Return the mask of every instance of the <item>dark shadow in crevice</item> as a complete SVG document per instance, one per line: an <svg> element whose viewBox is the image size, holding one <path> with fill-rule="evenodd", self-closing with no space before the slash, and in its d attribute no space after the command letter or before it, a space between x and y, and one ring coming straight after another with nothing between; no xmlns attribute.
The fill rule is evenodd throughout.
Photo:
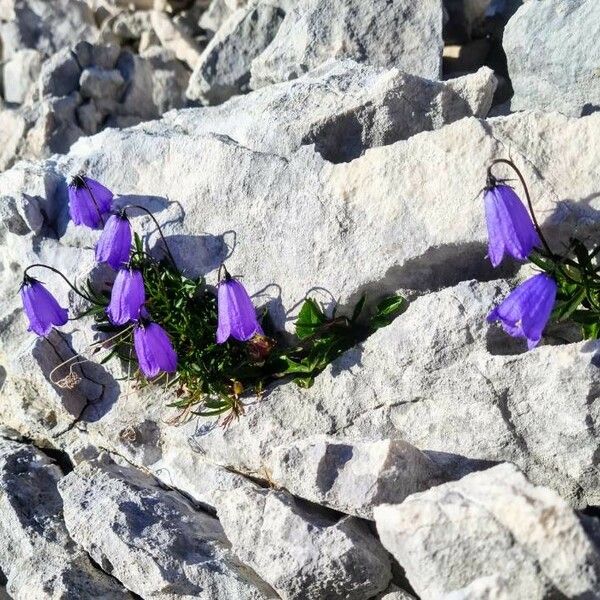
<svg viewBox="0 0 600 600"><path fill-rule="evenodd" d="M457 480L471 473L486 470L503 462L502 460L493 460L470 458L459 454L429 450L423 450L423 453L431 459L435 464L439 466L446 475L452 480Z"/></svg>

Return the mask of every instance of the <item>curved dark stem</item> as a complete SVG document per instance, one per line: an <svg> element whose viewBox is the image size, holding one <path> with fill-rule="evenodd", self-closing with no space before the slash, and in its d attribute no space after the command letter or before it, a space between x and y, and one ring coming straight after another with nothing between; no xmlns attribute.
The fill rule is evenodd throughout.
<svg viewBox="0 0 600 600"><path fill-rule="evenodd" d="M25 280L28 276L28 271L35 267L40 267L45 268L59 275L68 285L73 291L86 300L92 303L97 305L98 303L90 297L79 290L75 285L70 282L64 274L57 269L48 265L40 263L36 263L31 265L30 265L25 269L24 274Z"/></svg>
<svg viewBox="0 0 600 600"><path fill-rule="evenodd" d="M536 217L528 188L524 178L521 172L515 164L510 160L501 158L493 161L488 168L488 179L495 180L495 178L491 172L494 165L499 164L506 164L516 173L524 189L529 210L533 223L543 245L550 258L554 258L555 256L544 236Z"/></svg>
<svg viewBox="0 0 600 600"><path fill-rule="evenodd" d="M161 228L157 220L153 214L149 210L144 207L140 205L129 205L129 207L138 208L147 214L152 220L157 228L159 234L169 258L173 266L177 270L177 265L164 236ZM128 207L126 207L122 210L126 210Z"/></svg>

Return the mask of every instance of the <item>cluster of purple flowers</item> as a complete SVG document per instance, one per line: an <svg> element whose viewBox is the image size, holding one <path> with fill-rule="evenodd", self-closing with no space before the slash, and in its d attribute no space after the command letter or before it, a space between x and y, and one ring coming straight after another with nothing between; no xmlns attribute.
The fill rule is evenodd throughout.
<svg viewBox="0 0 600 600"><path fill-rule="evenodd" d="M497 267L507 254L519 260L526 260L535 248L539 248L542 243L541 236L522 202L512 188L499 182L490 176L484 199L489 242L488 256L493 266ZM556 301L557 285L553 277L545 273L540 273L527 280L516 288L505 300L492 310L488 317L488 322L499 321L504 330L511 336L525 338L529 349L533 348L540 342L543 331L550 317Z"/></svg>
<svg viewBox="0 0 600 600"><path fill-rule="evenodd" d="M152 321L146 306L146 296L142 273L129 265L132 239L132 230L125 209L111 213L113 193L97 181L82 175L74 177L69 187L69 207L71 218L75 224L103 230L97 243L95 255L98 262L107 264L117 271L106 313L112 324L119 326L132 324L134 347L141 372L148 378L156 377L160 373L174 373L177 368L177 355L167 332L157 323ZM242 284L231 276L223 266L225 276L218 286L218 328L216 334L216 343L224 343L231 337L241 341L248 341L257 334L263 333L250 298ZM68 320L67 309L62 308L41 282L25 273L20 292L24 308L30 324L29 330L41 336L48 336L53 326L63 326Z"/></svg>

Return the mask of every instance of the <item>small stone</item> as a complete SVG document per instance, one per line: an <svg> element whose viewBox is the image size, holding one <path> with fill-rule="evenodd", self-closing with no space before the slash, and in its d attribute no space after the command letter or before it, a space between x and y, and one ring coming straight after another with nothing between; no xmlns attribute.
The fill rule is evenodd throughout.
<svg viewBox="0 0 600 600"><path fill-rule="evenodd" d="M194 40L185 33L182 28L178 27L165 13L157 11L152 11L151 16L151 20L152 26L163 47L173 51L179 60L183 61L193 70L200 59L200 49Z"/></svg>
<svg viewBox="0 0 600 600"><path fill-rule="evenodd" d="M81 71L76 59L70 49L64 48L55 54L42 65L39 81L40 93L41 96L65 96L78 89Z"/></svg>
<svg viewBox="0 0 600 600"><path fill-rule="evenodd" d="M274 38L284 17L283 11L277 7L267 3L262 2L236 11L216 33L202 54L190 79L187 95L191 100L201 100L208 104L218 104L237 94L249 91L250 71L252 61L267 48Z"/></svg>
<svg viewBox="0 0 600 600"><path fill-rule="evenodd" d="M88 135L93 135L98 131L98 127L102 119L102 115L98 110L92 98L77 108L77 120L84 132Z"/></svg>
<svg viewBox="0 0 600 600"><path fill-rule="evenodd" d="M16 52L10 60L4 64L2 73L3 79L3 91L5 101L9 103L21 104L25 99L30 89L37 79L41 70L42 62L42 56L37 50L29 49L24 49Z"/></svg>
<svg viewBox="0 0 600 600"><path fill-rule="evenodd" d="M123 87L125 82L121 73L117 70L106 70L95 67L91 67L86 69L81 73L80 82L80 92L83 97L89 97L97 99L117 99Z"/></svg>

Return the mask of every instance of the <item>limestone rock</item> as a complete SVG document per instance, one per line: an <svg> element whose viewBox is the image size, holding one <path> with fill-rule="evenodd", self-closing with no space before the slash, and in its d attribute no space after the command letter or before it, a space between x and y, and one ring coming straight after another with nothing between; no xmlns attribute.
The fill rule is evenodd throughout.
<svg viewBox="0 0 600 600"><path fill-rule="evenodd" d="M25 99L32 85L36 82L41 69L42 59L41 55L37 50L29 49L24 49L17 52L9 61L4 64L2 73L3 83L3 92L5 101L9 103L21 104Z"/></svg>
<svg viewBox="0 0 600 600"><path fill-rule="evenodd" d="M441 598L446 594L476 582L480 593L500 584L513 597L525 597L533 599L564 597L598 597L600 588L600 551L587 536L577 515L553 490L534 486L511 464L502 464L483 472L472 474L459 481L446 484L412 496L402 504L381 506L375 509L377 528L383 542L405 568L409 579L419 596L425 599ZM462 598L475 596L452 594L449 598ZM504 597L482 594L474 597Z"/></svg>
<svg viewBox="0 0 600 600"><path fill-rule="evenodd" d="M208 104L219 104L234 95L248 91L252 61L262 53L269 46L276 34L285 15L279 7L267 2L252 4L246 9L240 9L231 15L211 40L199 59L190 80L187 95L191 100L201 100Z"/></svg>
<svg viewBox="0 0 600 600"><path fill-rule="evenodd" d="M398 68L403 71L429 79L438 79L441 74L442 38L442 0L424 0L417 3L407 0L375 0L367 3L362 0L302 0L298 2L292 2L274 40L265 51L253 61L251 71L251 87L255 89L270 84L296 78L330 59L350 58L377 66Z"/></svg>
<svg viewBox="0 0 600 600"><path fill-rule="evenodd" d="M0 439L0 567L7 579L7 591L14 600L28 600L32 598L60 599L69 597L76 598L95 598L106 600L131 598L126 590L113 579L94 567L88 557L69 537L62 516L62 501L57 489L57 482L63 477L60 468L38 450L26 444Z"/></svg>
<svg viewBox="0 0 600 600"><path fill-rule="evenodd" d="M26 130L26 120L17 111L9 109L0 110L0 172L11 166L14 162L24 135Z"/></svg>
<svg viewBox="0 0 600 600"><path fill-rule="evenodd" d="M444 480L443 472L428 458L413 446L399 440L384 440L376 442L346 442L342 439L306 438L297 443L276 447L273 451L272 462L274 466L271 476L278 483L296 495L327 506L334 506L339 510L371 519L373 506L388 502L401 502L409 495L439 484Z"/></svg>
<svg viewBox="0 0 600 600"><path fill-rule="evenodd" d="M153 478L130 467L118 466L103 455L99 460L81 463L58 484L64 503L65 520L71 536L88 551L94 560L131 590L142 597L201 599L226 598L254 599L274 598L276 594L249 569L241 564L232 553L218 520L200 511L196 511L184 497L177 493L161 488Z"/></svg>
<svg viewBox="0 0 600 600"><path fill-rule="evenodd" d="M64 48L74 45L82 40L93 42L99 35L91 8L83 0L54 0L50 2L45 0L7 0L2 15L6 22L0 23L0 34L3 44L3 59L11 59L17 51L26 48L35 49L48 56Z"/></svg>
<svg viewBox="0 0 600 600"><path fill-rule="evenodd" d="M9 197L31 196L48 210L48 222L61 239L8 232L2 244L4 294L2 303L4 384L0 415L4 422L33 437L59 436L60 444L87 444L116 450L194 496L202 496L202 484L181 469L166 471L184 455L191 468L205 460L266 480L278 467L273 450L319 434L353 442L405 439L456 478L497 461L514 461L535 481L555 488L575 506L598 505L598 474L592 466L598 445L593 433L599 419L594 344L545 345L529 353L484 322L490 307L510 290L500 278L516 274L515 264L494 272L486 259L486 233L482 206L478 199L489 161L510 151L529 183L537 211L551 243L560 243L562 229L585 236L595 231L599 159L594 142L600 131L600 114L573 120L557 114L526 113L486 121L470 118L378 148L342 165L327 162L311 147L302 146L284 155L271 150L275 144L266 135L253 149L224 131L214 135L202 129L207 109L171 113L168 118L122 132L111 130L78 142L68 156L34 166L23 164L0 176L0 189ZM175 427L168 426L170 393L154 387L140 394L128 389L120 365L82 365L81 388L66 391L49 384L47 374L60 363L44 342L34 356L17 295L18 273L27 263L48 261L83 282L95 264L91 249L98 233L72 226L66 215L65 177L82 168L120 194L155 208L180 267L212 281L236 230L236 251L227 261L252 293L262 290L256 305L268 304L275 323L283 329L291 311L312 286L323 285L347 309L366 291L371 298L404 289L420 295L396 322L344 356L319 377L310 391L283 384L247 407L247 415L225 431L206 420ZM66 326L64 356L86 351L91 340L83 326L74 331ZM154 227L141 217L134 219L136 231L150 233L149 248L158 243ZM121 432L132 426L141 432L138 444L124 443ZM340 511L359 511L352 498L338 499ZM133 156L143 156L136 169L124 168ZM64 288L53 282L61 303L66 301ZM314 290L310 293L326 304L328 297ZM73 437L63 431L76 420ZM258 252L255 240L270 252ZM234 116L243 124L243 112Z"/></svg>
<svg viewBox="0 0 600 600"><path fill-rule="evenodd" d="M249 565L275 589L281 598L288 600L316 600L324 598L346 600L360 600L371 597L388 586L391 576L390 563L386 552L359 520L347 517L340 520L315 507L301 505L284 492L262 490L253 486L246 486L224 493L219 500L218 516L236 553L244 563Z"/></svg>
<svg viewBox="0 0 600 600"><path fill-rule="evenodd" d="M93 67L84 70L81 74L80 81L80 92L83 97L90 97L96 99L117 98L125 82L121 74L118 70L105 70Z"/></svg>
<svg viewBox="0 0 600 600"><path fill-rule="evenodd" d="M154 11L151 14L151 20L152 26L163 47L171 51L191 68L195 68L200 58L200 49L193 39L189 36L168 17L164 12Z"/></svg>
<svg viewBox="0 0 600 600"><path fill-rule="evenodd" d="M489 68L482 69L477 73L445 82L433 82L397 71L359 65L352 60L326 64L297 80L268 87L246 96L233 99L217 109L193 111L177 115L178 124L201 131L227 135L243 145L258 151L265 150L287 156L303 145L314 143L318 152L331 162L344 162L360 156L366 149L390 144L425 130L435 129L466 116L487 116L495 88L495 79Z"/></svg>
<svg viewBox="0 0 600 600"><path fill-rule="evenodd" d="M511 102L511 110L540 109L549 111L556 110L569 115L578 116L588 114L600 108L600 77L598 71L600 51L600 4L594 0L547 0L543 2L525 2L513 16L506 27L503 42L508 61L508 68L515 94Z"/></svg>
<svg viewBox="0 0 600 600"><path fill-rule="evenodd" d="M81 70L76 58L68 47L55 54L47 61L43 65L41 69L40 80L39 84L41 96L56 96L54 97L66 96L78 89Z"/></svg>

